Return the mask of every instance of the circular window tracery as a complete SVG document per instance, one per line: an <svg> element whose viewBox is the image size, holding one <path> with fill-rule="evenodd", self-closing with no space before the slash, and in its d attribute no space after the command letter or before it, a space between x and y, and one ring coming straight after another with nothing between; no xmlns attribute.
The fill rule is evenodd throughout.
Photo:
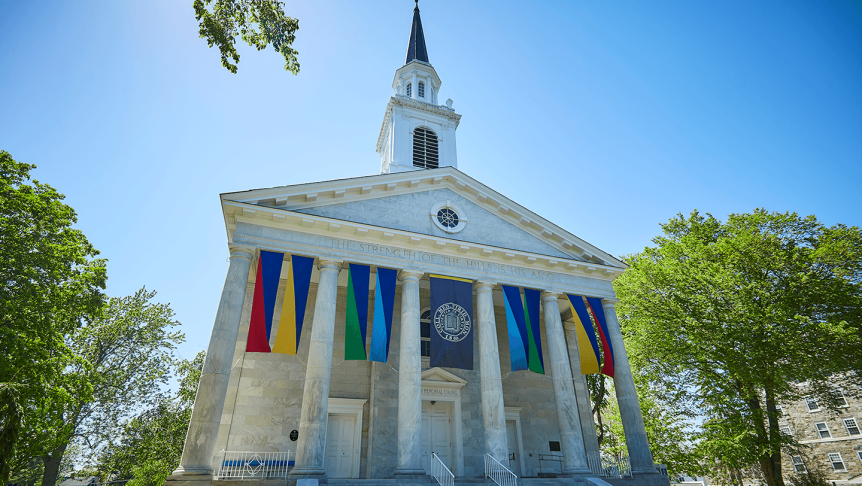
<svg viewBox="0 0 862 486"><path fill-rule="evenodd" d="M457 233L463 230L467 222L463 212L449 201L444 201L436 204L431 208L430 216L434 224L440 229L448 233Z"/></svg>
<svg viewBox="0 0 862 486"><path fill-rule="evenodd" d="M452 209L448 208L441 208L437 213L437 219L442 226L449 228L453 228L457 226L459 222L459 218L457 214Z"/></svg>

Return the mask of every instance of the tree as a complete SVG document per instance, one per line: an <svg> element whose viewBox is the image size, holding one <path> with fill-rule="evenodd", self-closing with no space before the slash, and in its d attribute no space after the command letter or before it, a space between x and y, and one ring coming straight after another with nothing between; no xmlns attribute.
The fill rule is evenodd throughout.
<svg viewBox="0 0 862 486"><path fill-rule="evenodd" d="M20 406L25 410L25 428L32 410L68 396L88 396L91 392L89 385L64 372L68 367L76 364L76 359L65 341L65 336L77 327L83 316L98 314L103 304L106 275L104 260L95 258L99 253L88 241L82 232L72 227L77 221L76 211L62 202L64 196L48 185L30 179L30 173L36 166L15 161L8 152L0 151L0 324L0 382L5 384L2 407L8 412ZM16 469L13 450L20 447L20 439L13 441L10 433L0 449L0 464L13 461L12 470ZM11 424L4 419L4 431Z"/></svg>
<svg viewBox="0 0 862 486"><path fill-rule="evenodd" d="M120 441L106 449L98 462L101 478L130 479L128 486L161 486L179 463L183 449L185 437L189 424L197 388L205 356L202 350L192 361L180 361L178 368L180 379L179 391L175 397L162 399L154 406L138 415L124 425Z"/></svg>
<svg viewBox="0 0 862 486"><path fill-rule="evenodd" d="M626 259L630 267L614 284L620 300L619 313L632 365L648 374L660 385L697 404L706 420L698 446L713 466L738 471L756 465L768 486L783 486L780 453L783 446L792 445L793 438L779 433L777 403L797 400L810 393L832 408L838 406L829 382L836 375L858 384L862 379L862 264L862 235L858 227L825 226L813 216L801 217L794 213L772 213L759 209L750 214L731 214L725 223L694 211L687 217L680 214L662 226L664 235L654 238L654 246Z"/></svg>
<svg viewBox="0 0 862 486"><path fill-rule="evenodd" d="M156 293L142 288L132 296L109 299L100 316L87 322L66 337L66 343L78 359L62 373L88 383L92 388L92 394L84 396L66 396L28 410L28 429L24 435L27 454L19 455L24 462L33 457L41 458L44 466L42 481L43 486L56 484L61 462L70 444L80 444L85 458L92 457L118 434L123 420L139 410L159 402L162 397L160 386L167 383L173 361L173 354L176 344L183 341L183 334L172 329L180 324L173 319L173 312L168 305L151 302Z"/></svg>
<svg viewBox="0 0 862 486"><path fill-rule="evenodd" d="M248 44L261 51L270 44L285 60L284 69L296 75L301 70L297 58L298 52L292 48L296 32L299 27L298 20L287 16L283 9L283 2L276 0L194 0L195 19L199 21L199 36L207 40L209 47L218 46L223 67L235 74L240 57L235 47L237 34Z"/></svg>

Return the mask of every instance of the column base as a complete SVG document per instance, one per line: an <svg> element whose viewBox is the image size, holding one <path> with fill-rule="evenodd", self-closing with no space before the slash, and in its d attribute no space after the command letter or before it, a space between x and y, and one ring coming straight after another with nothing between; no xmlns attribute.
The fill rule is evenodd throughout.
<svg viewBox="0 0 862 486"><path fill-rule="evenodd" d="M305 484L314 485L316 480L316 485L324 485L328 484L328 480L324 470L311 468L293 468L288 475L288 485L293 486L307 486Z"/></svg>
<svg viewBox="0 0 862 486"><path fill-rule="evenodd" d="M215 472L211 466L193 466L185 465L187 466L180 465L175 469L167 479L170 480L211 480L215 477Z"/></svg>

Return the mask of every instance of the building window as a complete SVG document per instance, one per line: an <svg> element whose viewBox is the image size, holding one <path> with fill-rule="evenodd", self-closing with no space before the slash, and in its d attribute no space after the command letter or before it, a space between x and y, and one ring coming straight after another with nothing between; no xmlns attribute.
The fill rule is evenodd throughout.
<svg viewBox="0 0 862 486"><path fill-rule="evenodd" d="M430 331L431 321L430 316L431 318L430 310L425 310L421 315L420 319L421 355L423 357L430 357L430 338L431 336Z"/></svg>
<svg viewBox="0 0 862 486"><path fill-rule="evenodd" d="M829 453L828 455L834 471L843 471L846 469L842 458L840 453Z"/></svg>
<svg viewBox="0 0 862 486"><path fill-rule="evenodd" d="M413 133L413 166L427 169L438 168L438 142L436 134L431 130L417 126Z"/></svg>
<svg viewBox="0 0 862 486"><path fill-rule="evenodd" d="M830 438L831 434L825 422L820 422L822 423L816 423L815 426L819 434L820 439L821 438Z"/></svg>
<svg viewBox="0 0 862 486"><path fill-rule="evenodd" d="M818 411L820 408L818 403L817 400L810 396L806 396L805 399L809 412L816 411Z"/></svg>
<svg viewBox="0 0 862 486"><path fill-rule="evenodd" d="M843 393L841 390L834 390L833 392L833 396L836 402L838 407L845 407L849 406Z"/></svg>
<svg viewBox="0 0 862 486"><path fill-rule="evenodd" d="M418 85L418 96L424 98L425 96L425 86L424 82L419 82Z"/></svg>
<svg viewBox="0 0 862 486"><path fill-rule="evenodd" d="M857 454L859 458L860 462L862 462L862 451L857 451Z"/></svg>
<svg viewBox="0 0 862 486"><path fill-rule="evenodd" d="M844 424L847 429L849 435L853 436L854 435L860 435L860 430L855 419L856 418L844 419Z"/></svg>
<svg viewBox="0 0 862 486"><path fill-rule="evenodd" d="M450 208L441 208L437 213L437 219L440 224L446 228L453 228L457 226L459 222L459 218L457 214Z"/></svg>
<svg viewBox="0 0 862 486"><path fill-rule="evenodd" d="M412 97L412 83L408 83L406 87L406 96L408 97Z"/></svg>
<svg viewBox="0 0 862 486"><path fill-rule="evenodd" d="M807 471L801 456L791 456L791 460L795 470L798 473L804 473Z"/></svg>
<svg viewBox="0 0 862 486"><path fill-rule="evenodd" d="M781 425L780 428L780 433L787 436L791 436L792 432L791 428L787 425Z"/></svg>

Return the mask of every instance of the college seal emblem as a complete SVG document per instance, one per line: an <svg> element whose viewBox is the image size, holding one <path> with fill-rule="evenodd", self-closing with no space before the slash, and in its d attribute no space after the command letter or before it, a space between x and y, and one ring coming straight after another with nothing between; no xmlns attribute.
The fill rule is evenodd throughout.
<svg viewBox="0 0 862 486"><path fill-rule="evenodd" d="M434 326L439 336L443 339L450 342L460 342L470 334L471 326L470 317L468 313L462 306L451 302L440 305L436 311L434 317Z"/></svg>

